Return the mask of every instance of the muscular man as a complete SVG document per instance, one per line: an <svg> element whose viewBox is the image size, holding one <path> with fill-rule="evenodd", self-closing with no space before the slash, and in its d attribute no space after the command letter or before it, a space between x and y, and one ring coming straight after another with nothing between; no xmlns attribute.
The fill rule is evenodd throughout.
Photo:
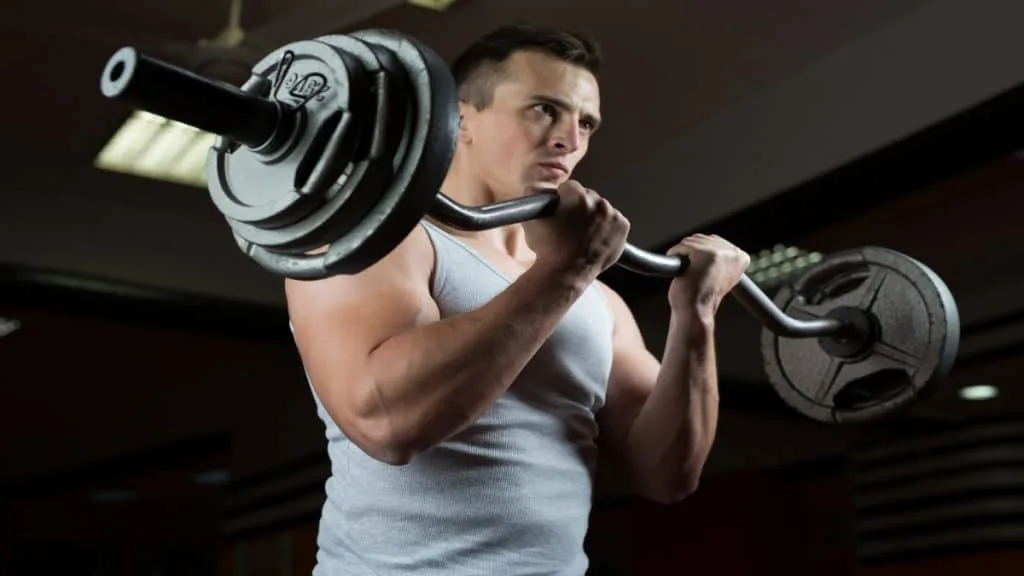
<svg viewBox="0 0 1024 576"><path fill-rule="evenodd" d="M457 150L442 192L465 204L482 205L539 192L558 193L561 201L553 217L485 232L464 233L425 219L391 254L361 274L311 282L287 281L286 288L293 331L325 431L332 466L320 523L316 575L584 575L589 564L584 549L598 455L615 459L634 494L662 503L676 502L694 491L715 436L718 400L714 340L715 309L745 271L749 257L720 237L703 235L686 238L670 252L688 254L693 265L670 286L671 322L661 362L646 349L638 327L623 299L596 278L622 254L629 222L598 194L569 179L600 126L599 54L595 43L569 33L519 26L502 28L478 40L456 60L453 71L461 89L461 120Z"/></svg>

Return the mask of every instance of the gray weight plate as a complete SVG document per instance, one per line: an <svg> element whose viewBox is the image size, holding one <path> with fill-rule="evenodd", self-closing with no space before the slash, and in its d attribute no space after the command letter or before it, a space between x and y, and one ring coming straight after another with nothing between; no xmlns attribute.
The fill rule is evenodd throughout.
<svg viewBox="0 0 1024 576"><path fill-rule="evenodd" d="M368 80L358 60L327 45L314 41L301 41L283 46L269 54L253 68L253 75L243 88L281 103L283 122L272 146L254 148L240 146L225 136L218 139L208 155L207 172L211 199L233 226L236 233L256 244L271 244L270 239L260 237L261 232L282 227L303 218L323 203L323 195L343 171L355 141L358 123L351 111L359 108L360 98L366 98ZM342 150L329 156L323 153L329 146Z"/></svg>
<svg viewBox="0 0 1024 576"><path fill-rule="evenodd" d="M391 30L374 29L355 32L351 36L389 52L405 70L409 85L397 89L408 89L410 94L405 124L408 137L402 144L393 178L371 211L346 235L334 241L324 259L326 269L332 273L353 273L363 270L388 254L408 235L433 204L448 171L456 146L459 116L457 87L445 61L430 48L414 38Z"/></svg>
<svg viewBox="0 0 1024 576"><path fill-rule="evenodd" d="M800 413L821 422L844 422L872 420L891 414L913 402L928 385L948 375L958 351L960 331L958 309L949 288L933 271L910 257L886 248L869 247L835 254L811 268L791 286L784 286L773 300L787 314L798 319L830 317L863 317L872 337L858 343L856 338L782 338L767 330L762 331L762 351L770 383L786 403Z"/></svg>
<svg viewBox="0 0 1024 576"><path fill-rule="evenodd" d="M391 51L376 45L366 43L353 36L329 35L317 39L362 60L371 81L369 107L364 113L370 120L361 123L360 146L354 158L350 161L343 178L339 179L326 194L326 204L314 214L295 223L288 228L300 231L304 242L300 249L307 250L333 243L360 222L386 193L407 158L403 152L415 132L408 116L411 100L414 96L408 72Z"/></svg>
<svg viewBox="0 0 1024 576"><path fill-rule="evenodd" d="M315 39L347 56L358 60L365 75L365 82L351 83L351 89L364 91L361 98L350 94L351 108L349 118L359 118L358 126L338 126L322 152L318 167L331 166L338 161L344 165L342 170L333 169L315 170L310 178L318 182L314 187L322 201L313 211L285 226L270 228L233 222L232 227L238 235L262 248L276 252L300 253L310 251L331 243L353 227L366 215L392 180L399 147L404 137L406 101L395 106L394 100L408 95L406 72L389 54L350 36L332 35ZM339 148L347 134L356 147Z"/></svg>
<svg viewBox="0 0 1024 576"><path fill-rule="evenodd" d="M327 252L314 255L278 254L255 245L239 242L240 247L260 265L276 273L298 279L316 279L338 274L358 273L383 258L405 239L434 203L455 151L459 117L457 88L445 62L433 50L411 37L390 30L362 30L349 35L380 50L378 57L384 62L383 53L391 54L405 72L393 77L407 79L407 86L395 88L407 91L407 108L402 132L405 136L395 157L394 175L368 212L345 233L332 240Z"/></svg>

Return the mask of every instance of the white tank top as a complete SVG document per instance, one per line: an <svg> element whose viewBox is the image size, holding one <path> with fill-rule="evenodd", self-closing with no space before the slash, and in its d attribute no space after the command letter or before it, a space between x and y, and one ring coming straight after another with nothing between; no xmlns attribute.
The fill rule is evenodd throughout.
<svg viewBox="0 0 1024 576"><path fill-rule="evenodd" d="M318 413L324 424L331 467L319 528L317 563L313 575L322 576L419 576L506 575L583 576L589 564L583 547L591 508L597 459L595 414L604 404L612 357L612 316L598 285L587 289L509 389L476 422L457 435L423 453L406 466L391 466L370 458L346 438L313 392ZM427 222L421 222L433 244L436 260L432 293L444 318L479 308L509 286L511 280L461 241Z"/></svg>

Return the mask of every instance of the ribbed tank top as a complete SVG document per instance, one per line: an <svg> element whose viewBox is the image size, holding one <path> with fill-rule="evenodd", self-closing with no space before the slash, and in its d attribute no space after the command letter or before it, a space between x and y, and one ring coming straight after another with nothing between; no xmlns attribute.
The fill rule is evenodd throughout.
<svg viewBox="0 0 1024 576"><path fill-rule="evenodd" d="M554 332L506 392L478 420L462 432L421 454L404 466L392 466L370 458L346 438L313 391L318 415L324 424L331 469L319 526L316 576L408 576L516 575L583 576L589 564L583 545L588 526L597 458L595 413L603 406L611 363L612 317L601 289L592 284L572 306ZM444 318L481 307L511 284L511 279L458 239L424 220L436 256L432 293Z"/></svg>

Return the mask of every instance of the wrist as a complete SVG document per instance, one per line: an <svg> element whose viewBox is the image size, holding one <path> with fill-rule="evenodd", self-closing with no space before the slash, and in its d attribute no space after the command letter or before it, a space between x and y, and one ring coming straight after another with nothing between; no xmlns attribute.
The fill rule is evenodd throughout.
<svg viewBox="0 0 1024 576"><path fill-rule="evenodd" d="M702 338L714 332L715 324L715 307L710 304L691 302L684 305L671 305L671 315L670 322L675 325L689 338Z"/></svg>
<svg viewBox="0 0 1024 576"><path fill-rule="evenodd" d="M523 276L531 279L531 283L538 285L546 293L562 293L574 298L582 294L594 279L581 267L569 265L555 261L543 260L538 259Z"/></svg>
<svg viewBox="0 0 1024 576"><path fill-rule="evenodd" d="M562 287L581 292L595 280L596 275L593 271L593 267L587 265L580 260L572 261L564 261L552 258L538 258L530 269L532 273L557 287Z"/></svg>
<svg viewBox="0 0 1024 576"><path fill-rule="evenodd" d="M702 322L713 322L720 300L711 291L694 291L686 287L679 287L673 286L669 296L669 302L672 313L696 318Z"/></svg>

